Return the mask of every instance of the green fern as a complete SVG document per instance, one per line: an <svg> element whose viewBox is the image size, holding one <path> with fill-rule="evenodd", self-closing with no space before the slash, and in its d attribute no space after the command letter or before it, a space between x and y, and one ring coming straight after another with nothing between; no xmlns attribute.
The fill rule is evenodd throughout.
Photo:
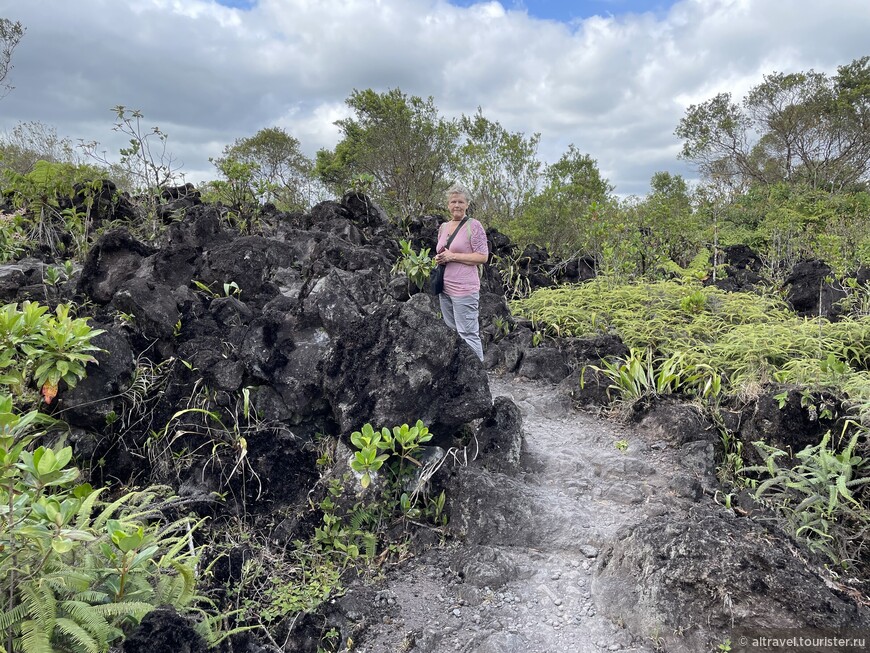
<svg viewBox="0 0 870 653"><path fill-rule="evenodd" d="M71 649L77 651L83 651L86 653L100 653L103 649L100 643L87 631L74 621L68 618L61 617L55 620L53 639L68 640L72 643Z"/></svg>
<svg viewBox="0 0 870 653"><path fill-rule="evenodd" d="M375 534L371 532L365 532L362 537L366 557L370 560L375 558L377 547L377 538Z"/></svg>
<svg viewBox="0 0 870 653"><path fill-rule="evenodd" d="M22 601L26 607L28 619L26 623L32 624L32 628L39 629L46 639L50 639L54 628L54 623L57 613L56 599L54 593L47 583L36 582L24 582L21 591Z"/></svg>
<svg viewBox="0 0 870 653"><path fill-rule="evenodd" d="M373 506L369 506L358 504L354 508L348 518L350 529L355 532L362 530L365 525L377 524L378 518Z"/></svg>
<svg viewBox="0 0 870 653"><path fill-rule="evenodd" d="M99 614L92 606L85 602L80 600L67 600L62 602L61 607L64 613L68 615L79 625L86 630L98 641L110 641L110 636L112 629L109 623L103 615Z"/></svg>
<svg viewBox="0 0 870 653"><path fill-rule="evenodd" d="M23 653L56 653L51 643L49 636L43 629L42 625L34 620L24 620L21 624L21 634L20 639L23 649Z"/></svg>
<svg viewBox="0 0 870 653"><path fill-rule="evenodd" d="M27 615L27 605L20 603L10 610L6 611L0 611L0 630L5 631L22 621Z"/></svg>

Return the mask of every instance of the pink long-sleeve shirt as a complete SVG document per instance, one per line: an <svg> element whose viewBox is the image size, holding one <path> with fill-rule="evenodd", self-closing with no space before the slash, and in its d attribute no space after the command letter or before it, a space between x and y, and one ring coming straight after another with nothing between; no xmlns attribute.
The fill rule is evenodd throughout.
<svg viewBox="0 0 870 653"><path fill-rule="evenodd" d="M455 297L467 296L480 290L480 280L477 266L458 262L450 262L446 266L444 277L444 294ZM488 246L485 231L481 223L474 219L469 219L456 236L450 246L450 251L454 253L479 253L488 254ZM439 230L439 236L436 248L436 253L440 253L445 247L450 235L444 222Z"/></svg>

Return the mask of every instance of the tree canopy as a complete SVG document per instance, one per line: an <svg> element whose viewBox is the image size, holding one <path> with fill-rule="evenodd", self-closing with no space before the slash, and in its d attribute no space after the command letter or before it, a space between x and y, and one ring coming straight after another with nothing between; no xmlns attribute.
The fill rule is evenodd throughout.
<svg viewBox="0 0 870 653"><path fill-rule="evenodd" d="M522 132L510 133L498 123L485 118L479 107L477 113L470 117L463 115L459 123L464 142L460 148L460 157L463 175L474 197L475 207L474 216L486 223L503 229L514 220L537 192L542 162L536 156L541 134L536 133L527 138Z"/></svg>
<svg viewBox="0 0 870 653"><path fill-rule="evenodd" d="M253 137L237 139L233 144L224 148L223 156L215 160L215 164L224 175L236 164L243 164L250 172L253 194L260 200L274 203L284 210L296 210L310 208L315 190L312 186L313 162L302 153L299 141L280 127L270 127L259 130Z"/></svg>
<svg viewBox="0 0 870 653"><path fill-rule="evenodd" d="M534 242L561 256L571 256L581 249L596 249L598 235L596 227L601 224L600 213L611 197L613 187L601 174L594 159L580 151L572 144L558 161L546 167L543 175L544 188L532 198L527 208L506 230L510 236L523 243Z"/></svg>
<svg viewBox="0 0 870 653"><path fill-rule="evenodd" d="M704 177L724 179L737 189L756 183L768 185L783 182L805 184L813 188L843 189L858 184L866 184L870 170L870 57L865 56L839 68L833 77L812 71L786 74L776 72L764 77L764 81L749 92L740 105L733 102L730 93L722 93L698 105L690 106L675 132L684 141L681 157L697 163Z"/></svg>
<svg viewBox="0 0 870 653"><path fill-rule="evenodd" d="M397 88L381 93L368 89L354 91L345 102L354 112L354 116L336 122L343 137L333 150L320 150L317 154L315 174L339 195L361 180L368 181L375 196L382 201L389 212L403 216L429 211L443 205L443 194L457 170L457 142L459 131L455 121L447 120L440 116L431 97L425 100L416 96L407 96Z"/></svg>
<svg viewBox="0 0 870 653"><path fill-rule="evenodd" d="M11 64L12 56L14 50L24 35L25 29L20 22L11 20L6 18L0 18L0 97L6 95L13 87L4 81L5 80L12 66Z"/></svg>

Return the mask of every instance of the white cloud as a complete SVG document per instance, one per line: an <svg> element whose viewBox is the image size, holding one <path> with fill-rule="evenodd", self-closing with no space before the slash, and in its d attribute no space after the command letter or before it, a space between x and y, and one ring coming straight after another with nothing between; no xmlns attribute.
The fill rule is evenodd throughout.
<svg viewBox="0 0 870 653"><path fill-rule="evenodd" d="M206 0L39 0L7 9L4 16L22 22L28 30L16 51L9 80L17 88L0 103L0 129L10 129L20 121L39 120L75 139L98 140L117 150L110 109L119 104L144 111L146 126L158 125L171 135L169 144L193 181L212 172L208 159L234 140L275 124L296 136L309 155L338 141L334 121L348 115L344 100L354 89L401 88L405 93L432 97L446 117L473 113L477 107L512 131L542 132L541 157L553 162L572 143L595 158L620 194L645 193L650 176L660 169L692 175L675 156L680 146L673 132L686 107L727 90L737 99L769 73L814 69L828 73L865 54L870 22L870 4L863 0L777 0L680 0L665 13L611 15L564 23L530 17L518 2L483 2L463 9L441 0L262 0L249 11L230 9Z"/></svg>

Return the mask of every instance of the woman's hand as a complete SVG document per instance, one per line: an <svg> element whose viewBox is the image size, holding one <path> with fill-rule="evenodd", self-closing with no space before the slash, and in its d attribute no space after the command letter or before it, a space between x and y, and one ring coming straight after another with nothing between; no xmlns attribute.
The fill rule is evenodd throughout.
<svg viewBox="0 0 870 653"><path fill-rule="evenodd" d="M456 255L451 252L446 248L436 255L435 260L439 264L443 265L456 260L455 257Z"/></svg>

